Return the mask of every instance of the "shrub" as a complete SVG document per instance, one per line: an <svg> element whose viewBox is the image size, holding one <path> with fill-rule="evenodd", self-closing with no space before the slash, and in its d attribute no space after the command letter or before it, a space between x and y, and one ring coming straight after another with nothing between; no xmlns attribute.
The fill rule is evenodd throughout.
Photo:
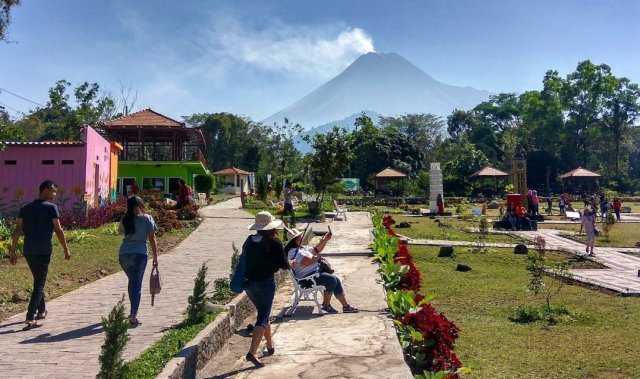
<svg viewBox="0 0 640 379"><path fill-rule="evenodd" d="M206 263L203 263L198 272L194 281L194 285L193 294L188 299L187 318L187 322L198 323L202 321L206 315L206 293L209 282L206 281L206 277L208 269Z"/></svg>
<svg viewBox="0 0 640 379"><path fill-rule="evenodd" d="M266 181L261 176L257 178L256 193L257 196L259 200L265 201L267 197L267 194L268 190Z"/></svg>
<svg viewBox="0 0 640 379"><path fill-rule="evenodd" d="M234 272L239 262L240 258L240 252L236 245L235 246L235 242L232 242L232 247L233 253L231 259L231 275ZM283 241L286 240L286 235L283 240ZM284 228L283 231L284 233Z"/></svg>
<svg viewBox="0 0 640 379"><path fill-rule="evenodd" d="M234 297L234 293L230 289L230 280L227 276L214 280L214 292L211 298L213 302L220 304L224 304L229 300Z"/></svg>
<svg viewBox="0 0 640 379"><path fill-rule="evenodd" d="M124 377L124 366L123 353L126 345L129 340L128 329L128 321L125 316L124 305L124 294L121 300L114 307L107 318L102 317L102 324L105 337L105 341L102 347L102 351L99 357L100 367L100 371L96 377L100 379L116 379Z"/></svg>
<svg viewBox="0 0 640 379"><path fill-rule="evenodd" d="M202 192L207 194L207 197L214 186L214 179L213 175L209 174L200 174L194 176L194 186L196 192Z"/></svg>
<svg viewBox="0 0 640 379"><path fill-rule="evenodd" d="M178 209L177 209L176 213L177 219L182 220L192 220L197 218L199 206L196 204L192 203L184 206Z"/></svg>

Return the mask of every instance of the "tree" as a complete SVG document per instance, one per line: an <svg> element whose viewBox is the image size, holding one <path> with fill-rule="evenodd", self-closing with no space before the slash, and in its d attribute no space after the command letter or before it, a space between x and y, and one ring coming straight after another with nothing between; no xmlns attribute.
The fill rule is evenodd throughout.
<svg viewBox="0 0 640 379"><path fill-rule="evenodd" d="M129 325L128 321L125 315L124 304L124 294L123 297L111 311L107 318L102 317L102 324L105 336L105 340L99 357L100 367L100 371L96 378L105 379L112 379L123 378L125 370L123 355L126 345L129 340L129 336L127 332Z"/></svg>
<svg viewBox="0 0 640 379"><path fill-rule="evenodd" d="M321 199L326 189L333 184L337 182L348 169L353 156L351 148L351 140L350 136L345 129L334 126L332 130L325 134L318 134L314 135L312 141L309 136L304 137L306 141L311 143L315 151L307 156L307 160L312 177L314 177L318 185L319 189L318 199Z"/></svg>
<svg viewBox="0 0 640 379"><path fill-rule="evenodd" d="M474 112L455 109L447 118L447 130L449 134L452 139L458 139L469 130L475 126L476 122L473 113Z"/></svg>
<svg viewBox="0 0 640 379"><path fill-rule="evenodd" d="M21 0L0 0L0 40L4 40L6 41L8 26L11 20L10 15L11 8L16 6L20 4Z"/></svg>
<svg viewBox="0 0 640 379"><path fill-rule="evenodd" d="M470 190L470 184L467 178L487 164L488 160L484 154L466 139L456 141L450 141L446 148L446 156L443 167L443 183L445 191L449 193L454 193L458 195L466 195Z"/></svg>
<svg viewBox="0 0 640 379"><path fill-rule="evenodd" d="M445 136L445 123L440 117L429 113L427 114L408 114L398 117L380 117L380 126L384 129L392 129L397 131L408 139L414 142L415 146L423 152L424 156L422 165L427 166L432 160L431 152L441 145Z"/></svg>

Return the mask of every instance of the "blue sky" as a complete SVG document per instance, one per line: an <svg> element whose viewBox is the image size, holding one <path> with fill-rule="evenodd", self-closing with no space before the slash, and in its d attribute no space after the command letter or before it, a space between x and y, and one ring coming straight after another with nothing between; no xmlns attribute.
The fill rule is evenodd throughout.
<svg viewBox="0 0 640 379"><path fill-rule="evenodd" d="M261 120L289 105L339 73L361 54L371 51L400 54L439 81L458 86L469 86L494 92L519 92L540 88L543 75L549 69L557 69L563 77L573 71L579 61L587 59L610 65L615 76L626 76L636 83L640 83L640 22L640 1L444 1L329 0L253 1L181 1L71 0L49 1L25 0L13 10L9 37L14 43L0 43L0 87L41 104L47 101L47 91L58 79L66 79L75 85L84 81L96 82L117 97L122 84L137 91L136 109L149 107L174 118L201 112L230 112ZM36 106L2 91L0 104L25 112Z"/></svg>

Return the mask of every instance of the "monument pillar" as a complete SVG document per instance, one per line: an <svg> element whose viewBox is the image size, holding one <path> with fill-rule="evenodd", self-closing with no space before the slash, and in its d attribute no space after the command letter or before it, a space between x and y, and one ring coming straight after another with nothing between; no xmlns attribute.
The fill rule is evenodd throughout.
<svg viewBox="0 0 640 379"><path fill-rule="evenodd" d="M437 202L437 194L443 194L442 173L440 167L440 162L430 163L430 170L429 174L430 184L429 201L429 205L430 213L438 213Z"/></svg>

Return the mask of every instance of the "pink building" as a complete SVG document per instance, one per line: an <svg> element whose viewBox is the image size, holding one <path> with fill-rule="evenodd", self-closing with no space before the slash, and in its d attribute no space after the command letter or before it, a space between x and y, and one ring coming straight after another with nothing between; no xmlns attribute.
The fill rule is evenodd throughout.
<svg viewBox="0 0 640 379"><path fill-rule="evenodd" d="M0 152L0 215L15 213L21 205L37 198L39 184L48 178L58 184L57 202L60 209L68 209L83 206L85 193L91 206L97 206L102 199L109 199L111 170L112 148L118 148L117 144L113 146L92 128L85 125L82 135L83 141L8 142L5 150Z"/></svg>

